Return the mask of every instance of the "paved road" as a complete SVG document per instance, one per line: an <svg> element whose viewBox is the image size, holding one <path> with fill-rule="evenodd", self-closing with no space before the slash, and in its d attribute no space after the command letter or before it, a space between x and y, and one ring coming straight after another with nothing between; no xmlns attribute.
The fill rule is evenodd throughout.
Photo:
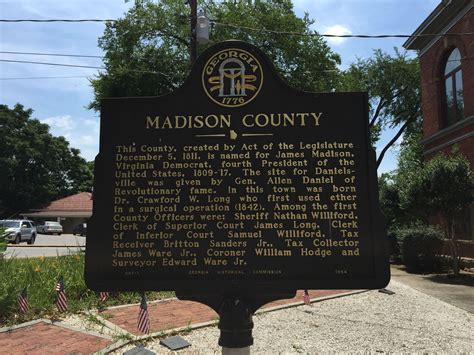
<svg viewBox="0 0 474 355"><path fill-rule="evenodd" d="M474 278L467 278L449 279L446 275L438 274L411 274L406 272L402 266L391 266L391 275L392 279L403 283L417 290L436 298L474 314Z"/></svg>
<svg viewBox="0 0 474 355"><path fill-rule="evenodd" d="M47 257L51 256L66 255L77 252L82 248L78 247L85 245L86 239L85 237L75 236L71 234L62 234L61 236L55 235L48 235L38 234L34 245L27 245L26 241L18 245L9 244L6 252L4 256L9 257L13 256L18 258L31 257L38 257L43 256Z"/></svg>

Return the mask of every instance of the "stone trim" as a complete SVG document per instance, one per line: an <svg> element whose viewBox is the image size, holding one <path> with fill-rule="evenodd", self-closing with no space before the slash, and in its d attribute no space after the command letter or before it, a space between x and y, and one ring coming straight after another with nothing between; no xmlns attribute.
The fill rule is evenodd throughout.
<svg viewBox="0 0 474 355"><path fill-rule="evenodd" d="M470 116L458 122L453 125L448 126L426 138L422 139L421 142L424 146L431 143L438 139L443 137L459 129L461 129L467 126L472 123L474 123L474 116Z"/></svg>
<svg viewBox="0 0 474 355"><path fill-rule="evenodd" d="M454 17L440 32L440 33L445 34L465 16L472 9L474 5L474 1L471 1L471 4L467 6ZM425 45L419 52L419 57L423 56L434 44L440 40L443 36L435 36L432 40Z"/></svg>
<svg viewBox="0 0 474 355"><path fill-rule="evenodd" d="M432 148L423 152L424 157L425 156L432 153L449 146L454 144L465 139L469 138L474 136L474 132L470 132L466 134L455 138L449 141Z"/></svg>

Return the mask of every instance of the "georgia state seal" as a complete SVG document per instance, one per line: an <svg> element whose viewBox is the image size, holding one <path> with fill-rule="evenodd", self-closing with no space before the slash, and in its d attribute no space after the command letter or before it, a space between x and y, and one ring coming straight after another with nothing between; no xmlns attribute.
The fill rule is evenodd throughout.
<svg viewBox="0 0 474 355"><path fill-rule="evenodd" d="M252 101L258 94L261 88L263 81L263 75L262 68L256 57L244 50L236 48L230 48L221 51L213 55L207 62L204 67L202 74L202 83L204 90L209 98L216 103L225 107L240 107Z"/></svg>

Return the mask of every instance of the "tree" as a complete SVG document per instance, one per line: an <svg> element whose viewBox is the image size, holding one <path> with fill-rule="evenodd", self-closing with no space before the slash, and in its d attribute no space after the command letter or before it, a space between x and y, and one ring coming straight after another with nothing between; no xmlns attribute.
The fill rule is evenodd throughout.
<svg viewBox="0 0 474 355"><path fill-rule="evenodd" d="M399 196L398 189L395 183L393 174L389 173L384 173L378 178L379 197L380 207L385 217L388 229L392 228L391 227L399 225L401 220L401 216L403 213L400 208L399 201Z"/></svg>
<svg viewBox="0 0 474 355"><path fill-rule="evenodd" d="M381 130L387 127L398 128L397 132L381 151L377 159L377 167L381 164L386 152L403 134L408 135L419 130L421 123L421 100L419 66L417 59L410 59L404 54L395 49L395 55L392 56L379 50L375 50L373 57L366 59L359 59L345 71L342 77L339 89L349 91L367 91L369 95L369 104L370 116L369 127L371 131L371 137L373 145L379 138Z"/></svg>
<svg viewBox="0 0 474 355"><path fill-rule="evenodd" d="M404 139L400 146L398 157L397 169L393 172L381 174L378 180L379 184L379 199L381 208L386 218L389 229L394 229L425 221L426 214L421 214L416 210L413 211L404 209L401 207L400 193L409 182L424 168L425 162L423 156L423 146L421 143L422 135L421 126L413 127L410 134L405 135Z"/></svg>
<svg viewBox="0 0 474 355"><path fill-rule="evenodd" d="M421 127L420 125L417 129L412 129L410 134L405 135L403 142L400 145L400 151L398 157L397 171L396 178L398 184L403 184L411 179L413 175L425 166L425 161L423 155L423 145L421 142L423 137Z"/></svg>
<svg viewBox="0 0 474 355"><path fill-rule="evenodd" d="M103 36L99 40L99 45L105 52L104 64L107 69L91 81L95 96L94 100L89 107L99 111L101 97L161 95L172 91L183 82L189 71L190 31L189 18L189 8L184 1L164 0L155 3L150 0L136 0L134 6L120 19L112 23L107 23ZM275 64L280 74L293 86L301 90L314 91L328 91L335 88L338 78L338 72L336 65L340 63L340 57L331 51L327 43L310 28L314 21L306 15L302 18L296 17L291 0L275 0L250 2L238 1L210 1L200 3L215 24L211 34L211 44L198 47L199 53L213 43L231 39L240 39L256 45L264 51ZM303 33L308 36L270 33L260 30L256 31L244 27Z"/></svg>
<svg viewBox="0 0 474 355"><path fill-rule="evenodd" d="M80 157L78 149L70 148L68 143L64 137L54 137L49 132L49 126L31 118L33 111L17 103L12 109L5 105L0 105L0 215L10 216L41 205L54 199L66 196L80 191L89 190L92 185L92 174L84 159Z"/></svg>
<svg viewBox="0 0 474 355"><path fill-rule="evenodd" d="M460 212L474 201L474 177L468 161L462 156L458 154L448 157L442 154L439 154L427 162L423 169L419 169L416 174L413 174L410 179L405 181L406 185L400 192L400 198L402 206L411 210L423 213L427 216L437 214L442 218L445 235L450 241L452 253L454 276L459 275L458 250L454 228L454 221L456 214Z"/></svg>

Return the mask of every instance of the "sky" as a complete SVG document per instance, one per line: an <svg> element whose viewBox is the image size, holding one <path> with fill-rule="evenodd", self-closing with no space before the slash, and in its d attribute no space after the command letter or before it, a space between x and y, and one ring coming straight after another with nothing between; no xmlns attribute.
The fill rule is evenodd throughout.
<svg viewBox="0 0 474 355"><path fill-rule="evenodd" d="M99 113L86 109L93 98L93 92L88 79L97 73L97 69L73 68L17 63L0 62L0 103L11 107L17 103L34 110L33 117L49 125L52 135L66 137L72 147L80 149L82 156L88 161L93 160L98 151L99 137ZM316 22L312 27L320 33L337 34L411 34L438 4L441 0L293 0L296 14L302 17L306 12ZM99 56L103 54L97 43L105 27L104 23L0 23L0 51L75 54ZM133 1L126 3L121 0L0 0L0 19L7 19L115 19L120 17L132 6ZM404 39L337 39L326 39L333 50L341 55L343 69L358 58L369 58L375 48L393 54L393 48L402 46ZM0 59L62 63L101 67L101 58L81 58L23 55L0 53ZM379 174L396 169L397 147L389 151L378 170ZM394 131L385 131L377 147L378 152L391 139ZM43 77L60 77L52 79Z"/></svg>

